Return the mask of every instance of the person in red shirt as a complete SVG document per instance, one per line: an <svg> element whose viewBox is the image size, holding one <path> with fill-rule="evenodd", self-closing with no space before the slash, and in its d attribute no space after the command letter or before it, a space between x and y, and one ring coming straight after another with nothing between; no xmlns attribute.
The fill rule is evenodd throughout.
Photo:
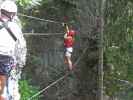
<svg viewBox="0 0 133 100"><path fill-rule="evenodd" d="M65 54L65 63L68 64L69 69L70 71L73 70L73 64L71 58L71 57L73 50L74 41L74 37L76 32L72 29L68 29L70 28L66 25L65 24L66 30L66 32L64 36L64 40Z"/></svg>

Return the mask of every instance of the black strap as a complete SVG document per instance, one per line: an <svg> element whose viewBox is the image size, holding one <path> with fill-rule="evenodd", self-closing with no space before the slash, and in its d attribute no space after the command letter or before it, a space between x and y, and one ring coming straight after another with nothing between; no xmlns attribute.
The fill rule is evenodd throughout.
<svg viewBox="0 0 133 100"><path fill-rule="evenodd" d="M16 36L14 34L8 26L6 21L5 23L0 17L0 21L2 22L2 26L0 26L0 30L1 28L5 28L13 39L15 42L17 40Z"/></svg>

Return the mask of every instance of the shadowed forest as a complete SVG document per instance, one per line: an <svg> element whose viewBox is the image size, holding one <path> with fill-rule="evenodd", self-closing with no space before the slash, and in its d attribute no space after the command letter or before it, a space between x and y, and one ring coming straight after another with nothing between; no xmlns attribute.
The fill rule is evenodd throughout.
<svg viewBox="0 0 133 100"><path fill-rule="evenodd" d="M61 77L64 76L67 70L67 67L64 63L64 48L63 44L64 28L62 25L62 21L73 27L77 32L75 39L74 51L72 57L72 61L74 62L76 69L72 72L66 77L32 99L33 100L132 100L133 96L133 56L133 0L17 0L18 8L18 15L21 21L23 29L23 32L27 42L27 50L28 48L27 61L26 66L24 67L20 83L21 100L26 100L30 99L34 95L47 86L57 80ZM101 96L102 92L104 94Z"/></svg>

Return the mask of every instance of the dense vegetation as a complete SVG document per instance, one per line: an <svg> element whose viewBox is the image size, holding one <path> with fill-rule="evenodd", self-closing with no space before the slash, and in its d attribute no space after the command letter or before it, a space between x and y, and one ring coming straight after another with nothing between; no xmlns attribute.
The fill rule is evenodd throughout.
<svg viewBox="0 0 133 100"><path fill-rule="evenodd" d="M131 91L133 79L133 66L132 68L133 60L133 17L133 4L132 0L120 0L116 1L112 0L108 0L106 3L105 18L105 28L104 37L105 43L104 41L105 46L104 51L104 85L106 93L110 96L111 96L112 99L118 96L122 97L121 98L120 100L132 100L133 93ZM128 95L128 88L130 92ZM127 99L126 97L127 95Z"/></svg>
<svg viewBox="0 0 133 100"><path fill-rule="evenodd" d="M98 81L97 80L99 53L98 55L99 36L96 25L96 20L97 16L100 16L101 2L103 0L18 0L19 8L21 13L30 15L45 19L48 19L61 22L66 21L77 29L79 33L76 37L76 44L75 48L76 48L73 59L76 60L81 53L81 52L84 47L88 47L87 51L82 60L77 66L78 70L75 76L69 78L61 84L58 84L46 93L45 99L50 100L54 98L61 100L65 99L70 100L76 99L83 100L97 100ZM132 55L133 49L133 0L106 0L104 16L103 18L105 23L104 24L104 59L103 58L104 64L104 81L103 79L104 87L104 95L107 95L112 100L116 98L122 100L132 100L133 95L132 91L133 73L133 69L132 65L133 61L133 53ZM64 66L61 59L63 59L62 54L63 54L62 39L61 37L55 38L57 37L46 37L44 40L44 37L38 37L28 36L27 39L29 51L30 56L29 56L27 65L25 69L26 76L24 73L23 78L25 79L29 78L38 79L37 82L30 79L30 83L35 83L31 85L38 85L42 88L55 79L63 75L64 71ZM47 33L52 33L63 32L63 29L61 25L47 22L42 22L26 18L20 17L24 28L24 32ZM41 71L45 71L45 74L42 74L42 77L38 78L41 72L44 73ZM38 46L42 43L45 43L45 46ZM48 49L46 48L49 44L52 46ZM59 41L58 45L54 42L58 40ZM60 58L60 60L56 60L56 64L54 60ZM39 65L40 69L36 69ZM54 55L55 58L51 59ZM61 52L55 52L59 50ZM41 67L45 65L45 68ZM54 94L56 90L56 96ZM36 76L31 76L34 74ZM51 52L47 51L51 50ZM72 93L69 92L72 91Z"/></svg>
<svg viewBox="0 0 133 100"><path fill-rule="evenodd" d="M34 16L45 19L62 22L66 22L71 25L76 29L78 33L75 39L75 48L74 46L75 51L73 55L73 62L77 61L78 58L82 55L81 59L76 66L76 71L68 77L49 89L40 96L40 95L35 99L42 100L53 100L57 99L62 100L66 99L67 100L88 100L88 98L91 100L97 100L98 96L97 97L98 85L98 59L99 59L98 55L99 35L97 27L97 22L96 20L99 13L99 2L96 2L96 0L84 0L83 2L79 0L41 0L36 3L30 3L35 0L27 1L23 1L23 0L18 2L19 6L20 12L21 13ZM36 34L41 33L45 34L46 33L52 33L53 35L47 36L26 36L28 48L27 64L24 70L22 77L23 80L29 80L28 83L33 86L37 86L41 89L45 87L49 84L53 82L65 74L67 67L63 62L63 56L64 52L63 47L63 35L57 36L54 35L55 33L64 33L64 29L61 24L50 23L46 21L39 21L27 18L20 16L22 23L24 32L32 32ZM25 96L30 97L33 92L27 91L28 94ZM81 54L85 50L84 56ZM96 6L92 6L90 2ZM23 90L22 93L23 95Z"/></svg>

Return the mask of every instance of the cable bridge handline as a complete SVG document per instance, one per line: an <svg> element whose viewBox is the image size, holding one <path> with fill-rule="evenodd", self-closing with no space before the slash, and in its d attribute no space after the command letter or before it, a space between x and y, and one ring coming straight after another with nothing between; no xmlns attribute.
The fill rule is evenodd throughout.
<svg viewBox="0 0 133 100"><path fill-rule="evenodd" d="M57 21L49 20L44 19L36 17L23 14L19 13L18 16L26 17L32 19L40 21L49 22L59 24L64 24L62 23L67 24L67 23Z"/></svg>
<svg viewBox="0 0 133 100"><path fill-rule="evenodd" d="M18 13L18 16L25 17L31 19L33 19L39 21L48 22L58 24L62 24L60 25L67 24L71 24L71 22L66 22L68 23L64 22L57 21L44 19L38 17L26 15L21 13ZM96 26L94 25L88 24L88 26L92 28Z"/></svg>
<svg viewBox="0 0 133 100"><path fill-rule="evenodd" d="M46 34L42 33L24 33L24 35L29 36L51 36L60 35L64 35L63 31L62 33L44 33Z"/></svg>
<svg viewBox="0 0 133 100"><path fill-rule="evenodd" d="M70 74L70 72L67 73L58 79L47 86L32 96L33 97L28 98L28 100L31 100L39 95L48 89L56 84L62 80ZM36 20L41 21L54 23L59 24L67 24L67 23L56 21L51 20L47 20L36 17L25 15L20 13L17 15L24 17L25 17ZM79 57L74 64L75 67L80 61L85 53L89 47L85 47L83 50L82 55L81 53L81 57L80 55ZM52 34L36 34L32 33L30 34L23 34L26 35L44 35L48 36L49 35L54 35ZM56 33L58 34L54 34L57 35L62 35L62 33Z"/></svg>

